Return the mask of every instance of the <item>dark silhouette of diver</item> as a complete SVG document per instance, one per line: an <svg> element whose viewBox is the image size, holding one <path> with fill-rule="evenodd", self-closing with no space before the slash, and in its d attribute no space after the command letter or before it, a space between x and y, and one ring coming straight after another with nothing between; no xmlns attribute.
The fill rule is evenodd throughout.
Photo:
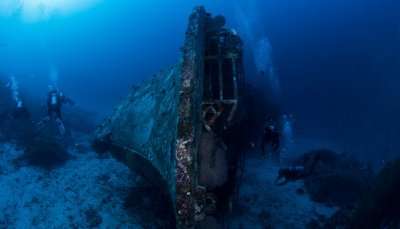
<svg viewBox="0 0 400 229"><path fill-rule="evenodd" d="M267 125L264 130L264 133L261 145L261 149L263 153L263 157L268 155L268 153L266 149L269 145L270 146L271 150L271 153L269 153L277 159L279 159L280 139L280 134L275 124L271 122L272 123L267 124Z"/></svg>
<svg viewBox="0 0 400 229"><path fill-rule="evenodd" d="M48 93L47 99L48 117L62 120L62 115L61 110L63 105L66 104L74 105L74 102L63 94L63 93L58 90L51 87Z"/></svg>
<svg viewBox="0 0 400 229"><path fill-rule="evenodd" d="M6 132L9 140L15 141L16 144L20 146L25 147L31 143L31 140L34 136L34 124L32 120L31 114L24 102L19 98L15 98L15 105L8 115L7 123L6 127Z"/></svg>
<svg viewBox="0 0 400 229"><path fill-rule="evenodd" d="M276 179L275 184L280 185L284 185L288 183L289 182L291 182L299 180L304 179L314 174L318 163L323 160L321 155L319 154L315 154L317 155L314 155L309 159L310 161L306 167L304 166L294 166L283 168L282 167L279 171L278 177Z"/></svg>
<svg viewBox="0 0 400 229"><path fill-rule="evenodd" d="M275 184L278 185L284 185L288 183L289 182L295 181L306 178L308 174L306 172L304 167L302 166L297 166L293 167L281 168L279 171L278 176L275 181Z"/></svg>
<svg viewBox="0 0 400 229"><path fill-rule="evenodd" d="M31 114L30 113L24 104L21 100L18 100L14 109L14 110L11 115L15 119L24 119L29 120L31 118Z"/></svg>
<svg viewBox="0 0 400 229"><path fill-rule="evenodd" d="M74 105L74 103L71 99L67 97L61 92L57 89L51 86L49 86L49 91L47 97L47 115L48 115L45 121L54 120L55 120L59 129L60 134L63 135L65 134L65 128L62 117L62 106L65 104Z"/></svg>

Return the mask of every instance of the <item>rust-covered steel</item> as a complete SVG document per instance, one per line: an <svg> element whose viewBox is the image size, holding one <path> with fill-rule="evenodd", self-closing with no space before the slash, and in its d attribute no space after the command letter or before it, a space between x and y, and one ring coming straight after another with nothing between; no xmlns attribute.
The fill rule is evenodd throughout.
<svg viewBox="0 0 400 229"><path fill-rule="evenodd" d="M113 115L97 128L94 145L98 149L111 151L115 156L140 173L149 180L165 188L168 192L174 208L177 228L194 228L212 214L219 199L213 193L214 188L228 182L228 172L230 152L223 142L223 133L239 120L237 113L240 106L241 85L243 81L242 64L242 47L240 39L233 30L225 28L225 19L221 16L213 17L201 7L197 7L190 17L184 45L182 49L182 59L180 63L163 72L159 73L151 80L140 87L133 88L129 95L114 111ZM224 177L214 181L213 177ZM213 144L212 150L207 146Z"/></svg>

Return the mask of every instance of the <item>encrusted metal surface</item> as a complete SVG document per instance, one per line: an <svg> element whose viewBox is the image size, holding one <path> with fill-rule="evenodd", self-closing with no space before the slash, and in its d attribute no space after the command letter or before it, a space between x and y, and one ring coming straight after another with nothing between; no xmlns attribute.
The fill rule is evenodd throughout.
<svg viewBox="0 0 400 229"><path fill-rule="evenodd" d="M150 168L141 167L139 172L145 175L150 174L154 174L154 167L168 186L168 191L173 199L175 196L175 144L178 115L177 111L179 98L180 67L176 66L155 76L152 80L141 87L133 88L130 94L114 111L113 115L97 128L96 137L97 140L104 140L106 135L109 142L115 148L119 148L118 152L119 158L135 170L138 163L132 160L131 154L137 154L142 159L149 162Z"/></svg>
<svg viewBox="0 0 400 229"><path fill-rule="evenodd" d="M195 160L197 160L196 155L198 147L198 138L201 132L202 125L201 112L201 105L203 98L203 69L205 29L206 11L202 8L198 8L190 18L189 25L186 35L186 40L183 49L182 78L182 87L180 93L179 120L178 125L177 149L176 154L177 165L176 172L177 176L176 185L177 186L176 193L177 219L178 227L185 228L189 228L194 227L195 200L193 191L196 184L196 175L195 171L197 170Z"/></svg>
<svg viewBox="0 0 400 229"><path fill-rule="evenodd" d="M226 116L227 122L231 121L237 108L238 98L238 79L240 75L237 70L240 60L241 50L236 52L236 45L241 43L239 38L221 25L221 17L212 18L202 7L197 7L190 17L184 45L182 49L182 62L168 70L157 75L149 82L140 87L134 88L130 94L115 110L112 116L96 129L95 145L111 151L121 160L133 169L137 170L154 181L165 185L170 195L175 211L177 228L195 228L197 222L204 219L208 210L216 208L208 203L215 203L213 195L207 188L199 186L199 149L202 133L207 126L211 129L219 116ZM232 99L224 98L222 87L219 97L222 106L231 106L228 113L217 110L212 106L220 105L218 101L208 99L204 94L204 87L207 38L211 31L208 27L212 27L212 34L222 32L224 37L238 39L233 48L227 48L228 41L220 51L220 56L231 61L232 75L225 75L232 80L234 93ZM215 120L205 120L205 108L209 105L208 111L216 115ZM220 81L223 73L220 65L219 72Z"/></svg>

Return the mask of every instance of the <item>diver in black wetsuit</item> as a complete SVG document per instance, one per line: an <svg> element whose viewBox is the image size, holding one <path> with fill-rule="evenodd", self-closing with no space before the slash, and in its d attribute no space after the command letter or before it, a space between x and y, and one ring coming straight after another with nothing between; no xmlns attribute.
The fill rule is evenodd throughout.
<svg viewBox="0 0 400 229"><path fill-rule="evenodd" d="M51 89L48 93L47 100L48 116L51 118L56 117L54 118L62 120L62 116L61 112L62 106L63 104L67 104L74 105L74 102L70 99L65 96L64 95L63 93L56 89L52 89L51 87Z"/></svg>
<svg viewBox="0 0 400 229"><path fill-rule="evenodd" d="M266 147L271 146L271 154L275 154L276 158L279 158L280 140L280 134L277 129L277 128L274 123L270 123L265 127L264 131L263 140L262 138L261 148L264 156L267 156Z"/></svg>
<svg viewBox="0 0 400 229"><path fill-rule="evenodd" d="M282 167L279 171L278 177L276 179L275 184L280 185L284 185L288 183L289 182L295 181L307 178L309 176L313 175L315 169L318 164L321 160L321 155L317 154L310 158L310 161L306 167L304 165L298 166L294 166L283 168Z"/></svg>
<svg viewBox="0 0 400 229"><path fill-rule="evenodd" d="M15 119L29 119L31 118L31 114L30 113L24 104L21 100L18 100L16 104L16 106L13 112L12 113L12 117Z"/></svg>
<svg viewBox="0 0 400 229"><path fill-rule="evenodd" d="M56 89L51 86L50 85L47 100L47 109L48 115L47 120L53 119L56 121L62 135L64 135L65 131L65 129L64 124L62 120L62 114L61 110L63 105L66 104L74 105L74 102L63 94L63 93Z"/></svg>
<svg viewBox="0 0 400 229"><path fill-rule="evenodd" d="M302 166L297 166L293 167L281 168L279 171L278 176L275 181L275 184L278 185L284 185L288 183L289 182L295 181L306 178L307 174L304 167Z"/></svg>

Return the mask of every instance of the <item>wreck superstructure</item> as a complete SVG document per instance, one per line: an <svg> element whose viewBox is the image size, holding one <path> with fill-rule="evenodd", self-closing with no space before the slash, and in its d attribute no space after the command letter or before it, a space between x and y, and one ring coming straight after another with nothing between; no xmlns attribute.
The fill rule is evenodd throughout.
<svg viewBox="0 0 400 229"><path fill-rule="evenodd" d="M232 181L236 176L236 162L239 152L225 143L226 133L240 122L241 97L243 84L242 49L242 42L234 30L225 28L225 19L221 16L213 17L200 6L190 16L181 62L168 70L158 74L150 81L140 87L133 88L130 94L115 110L112 116L97 128L94 145L97 150L109 150L118 158L152 182L164 187L168 192L174 208L177 228L194 228L208 217L214 217L220 198L215 190L225 186L229 189L225 194L229 196L232 191Z"/></svg>

